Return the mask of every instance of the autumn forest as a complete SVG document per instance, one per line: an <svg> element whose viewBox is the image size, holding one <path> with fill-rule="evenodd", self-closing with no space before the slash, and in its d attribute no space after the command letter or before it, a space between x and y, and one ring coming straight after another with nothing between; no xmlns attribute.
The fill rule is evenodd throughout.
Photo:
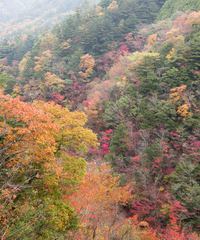
<svg viewBox="0 0 200 240"><path fill-rule="evenodd" d="M0 240L200 240L200 0L75 0L42 0L12 0L8 1L0 0Z"/></svg>

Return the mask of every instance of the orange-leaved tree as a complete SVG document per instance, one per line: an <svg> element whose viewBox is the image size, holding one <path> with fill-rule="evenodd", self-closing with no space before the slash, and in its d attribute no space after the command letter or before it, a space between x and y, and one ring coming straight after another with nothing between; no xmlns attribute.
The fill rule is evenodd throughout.
<svg viewBox="0 0 200 240"><path fill-rule="evenodd" d="M72 192L84 175L86 166L84 158L90 146L92 147L96 146L96 138L95 134L84 126L87 120L85 115L80 112L71 112L67 109L52 103L36 102L32 104L23 102L18 98L11 98L0 93L0 200L0 239L54 239L66 233L70 229L76 226L76 214L67 201L62 197Z"/></svg>
<svg viewBox="0 0 200 240"><path fill-rule="evenodd" d="M99 166L96 164L90 164L88 167L88 171L84 179L77 192L74 193L70 198L73 205L79 214L80 222L80 226L79 231L72 235L72 239L82 240L99 239L97 240L104 239L109 240L116 230L123 221L124 217L123 213L120 210L120 205L122 206L127 204L131 197L130 186L119 186L119 177L112 175L110 166L106 164L103 164Z"/></svg>

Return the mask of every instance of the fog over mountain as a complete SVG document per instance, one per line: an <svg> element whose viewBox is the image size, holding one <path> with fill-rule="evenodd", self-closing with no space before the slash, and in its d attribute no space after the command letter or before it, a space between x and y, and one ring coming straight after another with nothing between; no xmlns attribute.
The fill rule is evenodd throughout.
<svg viewBox="0 0 200 240"><path fill-rule="evenodd" d="M28 33L32 33L44 30L46 28L51 28L66 16L82 6L84 4L94 4L98 2L98 0L38 0L0 0L0 42L6 38L14 37L15 36Z"/></svg>
<svg viewBox="0 0 200 240"><path fill-rule="evenodd" d="M64 12L68 12L73 10L79 6L79 5L85 1L81 0L8 0L10 1L4 0L0 0L0 21L3 22L13 20L18 20L26 18L31 18L38 17L48 11L48 13L55 12L53 13Z"/></svg>

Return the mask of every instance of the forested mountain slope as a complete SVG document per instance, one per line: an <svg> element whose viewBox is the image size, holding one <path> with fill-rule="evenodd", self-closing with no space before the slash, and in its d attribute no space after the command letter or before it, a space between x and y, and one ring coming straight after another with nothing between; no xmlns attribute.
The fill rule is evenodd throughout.
<svg viewBox="0 0 200 240"><path fill-rule="evenodd" d="M167 18L172 17L179 11L195 11L200 10L200 1L198 0L175 0L177 1L171 0L167 0L161 10L158 18L160 19L164 19Z"/></svg>
<svg viewBox="0 0 200 240"><path fill-rule="evenodd" d="M35 37L26 37L5 42L0 45L0 141L1 160L0 171L0 215L0 237L7 239L86 240L200 240L200 234L200 110L200 11L191 11L192 4L185 9L177 9L166 19L161 21L157 20L166 7L163 0L102 0L97 6L90 8L81 8L73 15L69 16L52 30ZM171 6L175 6L178 1L174 1Z"/></svg>
<svg viewBox="0 0 200 240"><path fill-rule="evenodd" d="M80 10L74 15L68 17L66 21L56 27L54 31L43 36L38 41L35 41L35 46L31 50L27 60L30 62L34 62L36 57L42 56L44 53L46 56L45 50L49 50L54 56L51 60L51 65L57 64L59 72L63 65L65 70L61 73L63 79L69 79L73 71L79 69L80 57L87 53L101 57L105 53L116 49L123 45L125 35L129 33L133 34L136 32L139 25L150 23L156 19L159 10L163 1L157 0L150 1L128 0L125 1L119 1L119 3L113 4L109 1L103 2L100 5L93 9L87 10ZM9 61L17 60L19 61L24 53L32 43L32 38L27 38L25 37L23 41L17 41L9 46L9 44L2 44L0 55L4 56L4 52L6 53ZM24 81L30 81L34 74L32 65L30 64L24 74L28 73L28 75L23 77ZM106 74L102 64L102 68L99 72L98 68L96 74ZM40 75L35 75L40 82ZM77 79L81 76L75 73ZM46 45L44 48L39 45ZM112 64L112 60L108 60L111 64ZM100 57L98 61L102 61Z"/></svg>

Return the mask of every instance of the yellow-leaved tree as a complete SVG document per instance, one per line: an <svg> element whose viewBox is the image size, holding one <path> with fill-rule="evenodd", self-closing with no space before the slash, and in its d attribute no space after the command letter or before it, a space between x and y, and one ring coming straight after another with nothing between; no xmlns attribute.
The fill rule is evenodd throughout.
<svg viewBox="0 0 200 240"><path fill-rule="evenodd" d="M95 60L93 56L89 54L86 54L81 57L80 65L81 73L80 71L80 76L84 79L88 78L89 77L90 77L93 72L95 64Z"/></svg>
<svg viewBox="0 0 200 240"><path fill-rule="evenodd" d="M173 87L170 91L170 99L172 103L176 105L177 110L177 114L183 118L185 118L191 116L192 113L190 111L190 104L189 99L186 93L187 87L186 85L181 85L181 86L174 88Z"/></svg>

